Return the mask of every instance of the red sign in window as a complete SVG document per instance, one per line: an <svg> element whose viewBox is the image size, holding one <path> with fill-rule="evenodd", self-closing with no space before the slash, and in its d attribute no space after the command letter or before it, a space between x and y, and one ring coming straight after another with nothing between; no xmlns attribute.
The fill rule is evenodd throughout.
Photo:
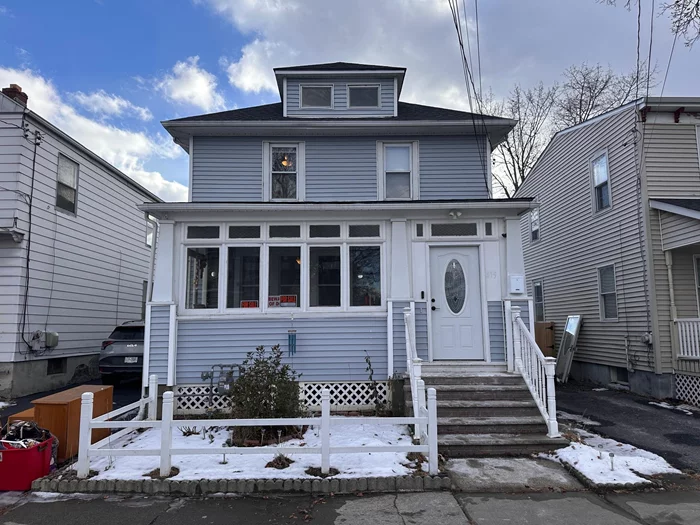
<svg viewBox="0 0 700 525"><path fill-rule="evenodd" d="M258 308L258 301L256 300L243 300L245 301L240 301L240 307L243 308Z"/></svg>

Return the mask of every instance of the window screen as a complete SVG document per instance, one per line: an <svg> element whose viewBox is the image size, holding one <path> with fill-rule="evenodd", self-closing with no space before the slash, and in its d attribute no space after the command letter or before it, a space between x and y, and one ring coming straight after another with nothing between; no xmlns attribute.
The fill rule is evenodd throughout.
<svg viewBox="0 0 700 525"><path fill-rule="evenodd" d="M332 105L332 90L331 86L301 86L301 107L321 107L330 108Z"/></svg>
<svg viewBox="0 0 700 525"><path fill-rule="evenodd" d="M56 207L72 213L76 213L77 190L79 165L73 161L61 155L58 156L57 186Z"/></svg>
<svg viewBox="0 0 700 525"><path fill-rule="evenodd" d="M335 238L340 237L340 225L311 225L309 228L309 236L312 238Z"/></svg>
<svg viewBox="0 0 700 525"><path fill-rule="evenodd" d="M349 237L353 238L357 238L380 237L380 225L349 225Z"/></svg>
<svg viewBox="0 0 700 525"><path fill-rule="evenodd" d="M477 223L446 223L444 224L431 224L431 234L434 236L477 236Z"/></svg>
<svg viewBox="0 0 700 525"><path fill-rule="evenodd" d="M486 222L484 226L485 226L485 235L488 236L492 236L493 234L493 226L491 222Z"/></svg>
<svg viewBox="0 0 700 525"><path fill-rule="evenodd" d="M615 269L614 265L599 268L599 284L601 300L601 315L603 319L617 319L618 315L617 303L616 284Z"/></svg>
<svg viewBox="0 0 700 525"><path fill-rule="evenodd" d="M424 226L422 223L418 223L417 225L416 223L416 237L423 237L424 235Z"/></svg>
<svg viewBox="0 0 700 525"><path fill-rule="evenodd" d="M189 226L187 229L187 239L219 239L219 226Z"/></svg>
<svg viewBox="0 0 700 525"><path fill-rule="evenodd" d="M379 86L349 86L349 107L353 108L360 107L379 107Z"/></svg>
<svg viewBox="0 0 700 525"><path fill-rule="evenodd" d="M237 239L260 238L260 226L229 226L229 238L233 239Z"/></svg>
<svg viewBox="0 0 700 525"><path fill-rule="evenodd" d="M300 225L271 225L269 228L269 236L272 238L298 238L301 236L300 231Z"/></svg>

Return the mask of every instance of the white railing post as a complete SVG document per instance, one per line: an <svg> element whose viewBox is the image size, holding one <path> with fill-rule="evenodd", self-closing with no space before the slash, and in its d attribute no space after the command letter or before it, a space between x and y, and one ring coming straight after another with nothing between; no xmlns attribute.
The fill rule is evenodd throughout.
<svg viewBox="0 0 700 525"><path fill-rule="evenodd" d="M523 369L522 352L520 332L520 328L517 323L517 321L520 317L521 312L521 308L516 306L511 306L511 321L513 329L512 331L513 347L513 351L515 363L515 369L522 373Z"/></svg>
<svg viewBox="0 0 700 525"><path fill-rule="evenodd" d="M76 469L78 478L86 478L89 473L89 460L88 451L91 444L91 428L90 426L93 415L93 403L94 395L91 391L81 394L81 407L80 418L79 437L78 460Z"/></svg>
<svg viewBox="0 0 700 525"><path fill-rule="evenodd" d="M435 388L429 388L427 393L428 427L429 465L429 475L438 475L438 448L437 425L437 407L436 392Z"/></svg>
<svg viewBox="0 0 700 525"><path fill-rule="evenodd" d="M158 382L158 376L154 374L149 376L148 397L147 401L148 407L147 416L148 420L155 420L157 417L157 404Z"/></svg>
<svg viewBox="0 0 700 525"><path fill-rule="evenodd" d="M426 407L426 395L425 384L422 379L418 379L416 382L417 385L415 398L416 398L417 405L414 405L414 417L422 417L422 413L420 409ZM416 423L414 426L414 437L422 441L422 429L420 423Z"/></svg>
<svg viewBox="0 0 700 525"><path fill-rule="evenodd" d="M327 389L323 389L321 393L322 406L321 415L321 427L320 431L321 435L321 472L324 474L328 474L330 470L330 391Z"/></svg>
<svg viewBox="0 0 700 525"><path fill-rule="evenodd" d="M558 425L556 413L556 402L555 379L556 359L552 357L546 357L545 360L546 385L547 399L547 407L548 419L547 423L548 427L548 437L552 438L559 437Z"/></svg>
<svg viewBox="0 0 700 525"><path fill-rule="evenodd" d="M160 477L166 477L170 476L171 468L171 450L172 442L171 438L174 404L172 391L168 391L163 394L162 407L161 432L160 468Z"/></svg>

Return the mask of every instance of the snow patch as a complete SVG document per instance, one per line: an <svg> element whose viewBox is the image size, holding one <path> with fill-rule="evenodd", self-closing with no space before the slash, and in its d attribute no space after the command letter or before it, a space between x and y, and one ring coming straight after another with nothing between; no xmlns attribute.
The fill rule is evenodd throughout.
<svg viewBox="0 0 700 525"><path fill-rule="evenodd" d="M8 402L0 401L0 410L1 410L10 406L12 406L16 403L12 402Z"/></svg>
<svg viewBox="0 0 700 525"><path fill-rule="evenodd" d="M553 454L541 456L567 464L596 484L603 485L646 484L652 483L639 475L676 474L681 472L667 463L662 457L648 451L610 439L604 438L598 435L584 430L575 429L583 443L572 442L568 447L558 450ZM610 453L615 454L611 459Z"/></svg>
<svg viewBox="0 0 700 525"><path fill-rule="evenodd" d="M653 405L662 408L670 410L678 411L687 415L692 416L693 412L690 411L679 406L675 406L665 402L655 402L651 401L653 402L649 402L649 405Z"/></svg>
<svg viewBox="0 0 700 525"><path fill-rule="evenodd" d="M587 418L582 415L573 414L562 411L557 411L557 418L563 420L568 421L572 421L583 425L592 426L600 426L600 423L591 419Z"/></svg>
<svg viewBox="0 0 700 525"><path fill-rule="evenodd" d="M598 392L607 391L610 389L602 387L600 388L593 388L592 391Z"/></svg>
<svg viewBox="0 0 700 525"><path fill-rule="evenodd" d="M221 479L264 479L315 478L304 473L310 467L320 467L320 454L288 454L294 462L286 469L265 468L265 465L276 457L276 446L259 447L270 452L261 454L225 454L226 464L222 454L172 456L172 466L179 468L179 474L169 479L178 480ZM405 465L409 463L405 453L387 452L383 453L360 453L330 454L331 466L341 471L335 478L380 477L402 476L410 474L414 471ZM353 424L331 426L330 447L351 447L394 445L412 445L412 439L406 426L398 425ZM99 472L93 479L115 479L132 480L143 479L147 473L159 467L159 456L120 456L95 458L91 461L90 468ZM230 435L226 429L220 429L207 433L204 440L201 435L183 436L179 430L173 429L172 448L220 448ZM109 448L146 449L160 449L160 430L150 429L140 434L130 434L113 443ZM321 447L321 440L313 426L301 438L282 443L282 447ZM211 433L213 440L208 439Z"/></svg>

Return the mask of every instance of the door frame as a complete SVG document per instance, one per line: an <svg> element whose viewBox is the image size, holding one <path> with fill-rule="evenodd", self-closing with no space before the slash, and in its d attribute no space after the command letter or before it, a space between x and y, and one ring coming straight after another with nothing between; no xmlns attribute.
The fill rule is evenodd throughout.
<svg viewBox="0 0 700 525"><path fill-rule="evenodd" d="M429 362L434 362L433 347L432 317L430 307L430 297L432 297L431 263L430 258L432 248L466 248L475 247L478 249L479 271L480 293L482 324L482 336L484 357L483 361L475 360L464 360L464 365L475 364L491 363L490 342L490 336L488 322L488 308L486 291L485 266L485 251L482 242L446 241L426 242L427 249L425 252L425 263L427 274L426 284L427 292L426 302L427 306L428 350L428 354Z"/></svg>

